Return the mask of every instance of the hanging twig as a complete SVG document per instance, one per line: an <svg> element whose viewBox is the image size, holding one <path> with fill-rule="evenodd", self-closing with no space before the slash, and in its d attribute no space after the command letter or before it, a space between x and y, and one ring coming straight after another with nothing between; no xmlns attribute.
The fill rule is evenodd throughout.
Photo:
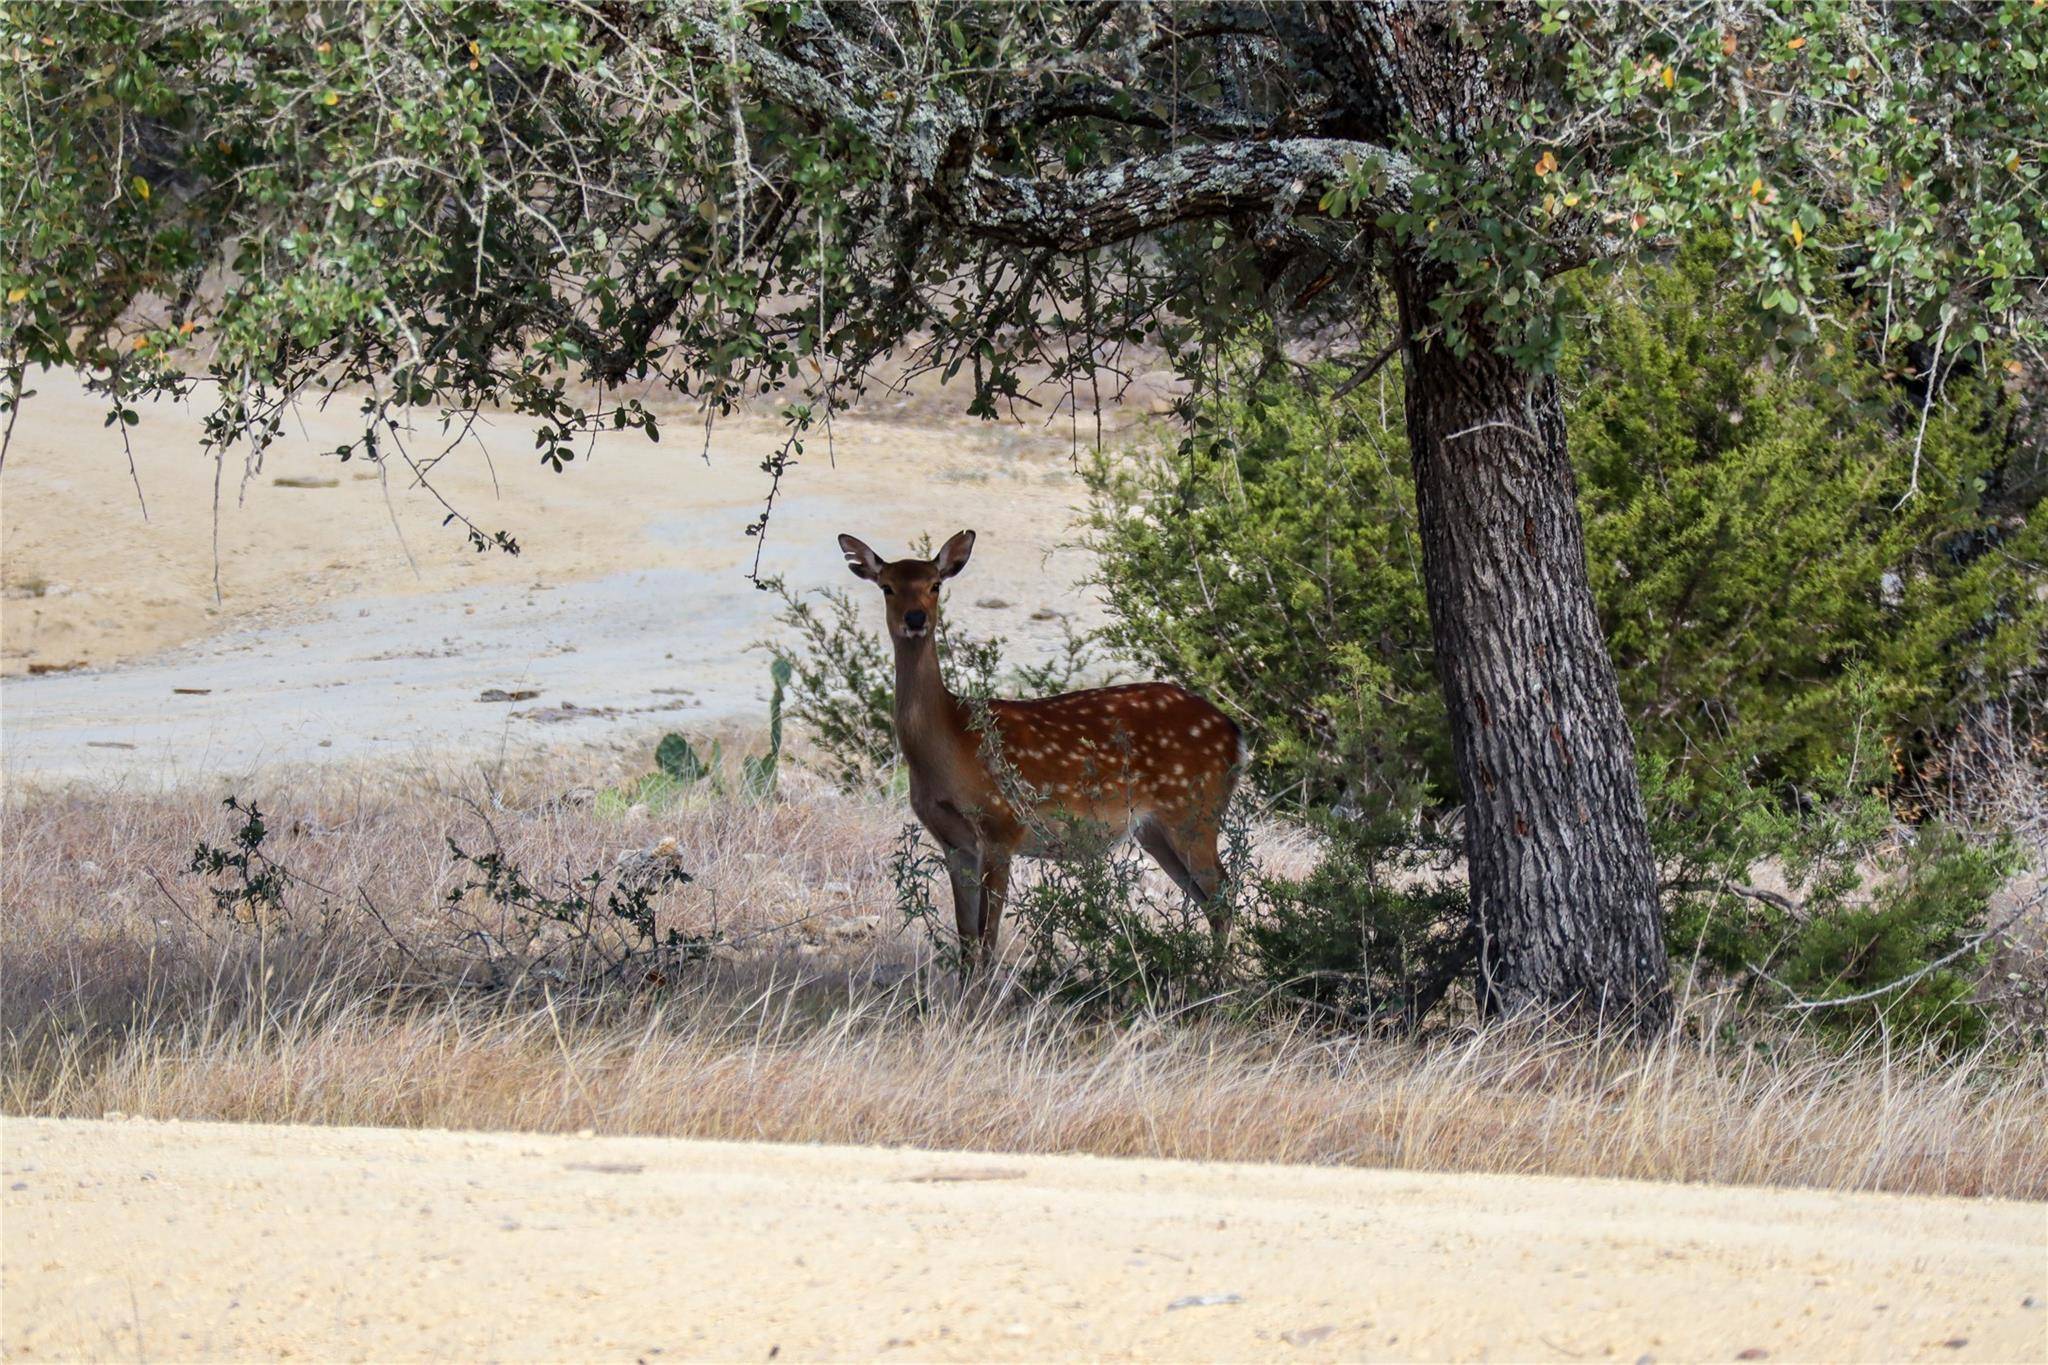
<svg viewBox="0 0 2048 1365"><path fill-rule="evenodd" d="M1914 442L1909 487L1892 509L1895 513L1919 492L1919 475L1922 459L1922 450L1932 405L1939 386L1941 358L1950 319L1950 312L1944 308L1944 316L1937 334L1934 356L1929 366L1921 416Z"/></svg>

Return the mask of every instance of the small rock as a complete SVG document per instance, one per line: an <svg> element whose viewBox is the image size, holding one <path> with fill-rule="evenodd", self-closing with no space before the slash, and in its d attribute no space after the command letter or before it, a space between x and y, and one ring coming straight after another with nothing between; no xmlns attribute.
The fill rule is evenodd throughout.
<svg viewBox="0 0 2048 1365"><path fill-rule="evenodd" d="M17 1181L10 1184L10 1189L14 1191L23 1191L28 1188L27 1183L23 1181Z"/></svg>
<svg viewBox="0 0 2048 1365"><path fill-rule="evenodd" d="M1244 1302L1242 1295L1237 1293L1224 1293L1220 1294L1200 1294L1184 1296L1171 1302L1166 1306L1169 1312L1189 1308L1198 1307L1232 1305Z"/></svg>
<svg viewBox="0 0 2048 1365"><path fill-rule="evenodd" d="M1281 1340L1290 1346L1301 1347L1311 1345L1323 1340L1332 1334L1334 1327L1326 1324L1313 1327L1283 1331L1280 1335Z"/></svg>
<svg viewBox="0 0 2048 1365"><path fill-rule="evenodd" d="M1737 1354L1736 1360L1759 1360L1768 1358L1769 1353L1766 1349L1758 1347L1753 1347L1745 1349Z"/></svg>
<svg viewBox="0 0 2048 1365"><path fill-rule="evenodd" d="M987 597L976 601L975 606L980 609L995 610L1009 609L1013 603L998 597Z"/></svg>
<svg viewBox="0 0 2048 1365"><path fill-rule="evenodd" d="M1956 1337L1945 1340L1942 1344L1945 1348L1952 1349L1960 1349L1968 1345L1968 1338Z"/></svg>
<svg viewBox="0 0 2048 1365"><path fill-rule="evenodd" d="M489 703L508 703L534 699L540 695L539 690L529 689L508 690L497 688L489 688L480 693L477 701Z"/></svg>
<svg viewBox="0 0 2048 1365"><path fill-rule="evenodd" d="M2023 1298L2021 1304L2023 1308L2033 1309L2041 1307L2042 1302L2037 1296L2029 1295Z"/></svg>

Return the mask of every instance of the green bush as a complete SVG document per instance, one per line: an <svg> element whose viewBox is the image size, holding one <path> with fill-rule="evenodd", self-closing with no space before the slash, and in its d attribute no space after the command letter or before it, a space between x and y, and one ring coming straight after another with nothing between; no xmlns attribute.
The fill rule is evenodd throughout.
<svg viewBox="0 0 2048 1365"><path fill-rule="evenodd" d="M1804 791L1797 805L1730 781L1699 787L1664 759L1646 762L1646 798L1661 815L1652 828L1664 879L1671 950L1683 976L1696 976L1702 968L1738 982L1752 998L1793 1011L1834 1032L1864 1034L1879 1029L1939 1036L1962 1045L1980 1040L1988 1021L1973 1001L1973 977L1991 951L1984 923L1992 895L2021 865L2012 840L1970 838L1945 823L1903 827L1853 759ZM1759 871L1776 884L1750 884Z"/></svg>
<svg viewBox="0 0 2048 1365"><path fill-rule="evenodd" d="M2048 473L2007 448L2008 405L1994 382L1953 376L1926 425L1918 495L1905 500L1920 407L1872 359L1841 349L1797 366L1774 358L1704 261L1637 272L1598 292L1581 286L1574 302L1583 319L1562 366L1592 581L1639 746L1696 774L1738 773L1745 782L1799 784L1841 762L1851 738L1842 721L1852 674L1874 695L1879 737L1902 760L2037 657L2048 605L2034 593L2048 540L2039 506ZM1265 788L1309 807L1407 808L1456 800L1447 733L1433 667L1394 361L1378 379L1336 403L1288 375L1249 380L1234 401L1204 405L1178 446L1094 466L1092 536L1114 618L1104 637L1118 651L1213 695L1246 724Z"/></svg>
<svg viewBox="0 0 2048 1365"><path fill-rule="evenodd" d="M1901 833L1885 801L1941 737L2041 660L2044 469L2013 448L2011 402L1992 379L1950 375L1918 441L1921 403L1873 358L1841 345L1796 364L1770 353L1702 257L1570 292L1580 322L1561 367L1594 590L1642 755L1655 838L1669 875L1673 954L1805 1001L1863 993L1954 958L1859 1007L1811 1011L1825 1021L1861 1028L1877 1017L1967 1037L1978 1025L1963 999L1986 901L2010 857L1939 828ZM1234 400L1203 405L1177 445L1096 463L1091 531L1113 617L1104 638L1143 667L1207 692L1245 725L1265 790L1332 829L1332 857L1311 879L1273 895L1269 921L1250 935L1269 977L1330 983L1319 1002L1346 1014L1408 1010L1427 989L1460 908L1445 889L1386 874L1458 798L1424 604L1397 365L1335 402L1331 373L1309 386L1249 349ZM1763 861L1782 862L1796 889L1781 905L1733 891ZM1918 442L1918 490L1907 497Z"/></svg>
<svg viewBox="0 0 2048 1365"><path fill-rule="evenodd" d="M1266 988L1280 997L1306 1003L1346 1026L1416 1028L1454 982L1470 977L1479 951L1466 888L1451 875L1452 851L1442 841L1423 839L1385 818L1320 820L1326 851L1313 871L1302 879L1259 877L1257 887L1262 912L1246 922L1245 935L1251 965Z"/></svg>

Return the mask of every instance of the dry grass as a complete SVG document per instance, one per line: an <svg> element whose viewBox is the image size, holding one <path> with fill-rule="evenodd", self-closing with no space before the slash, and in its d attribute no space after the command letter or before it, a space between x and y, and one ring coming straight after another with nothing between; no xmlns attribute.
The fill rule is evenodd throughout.
<svg viewBox="0 0 2048 1365"><path fill-rule="evenodd" d="M802 787L771 805L704 799L652 817L608 819L565 793L566 774L542 773L494 794L430 775L392 782L334 778L265 798L281 858L322 886L362 889L416 959L407 957L355 899L258 930L224 924L183 869L197 838L220 838L223 815L206 794L85 792L8 796L0 871L0 964L6 976L0 1103L7 1112L611 1132L1609 1176L2048 1198L2048 1084L2039 1057L1842 1054L1794 1036L1760 1041L1695 1006L1689 1030L1638 1048L1526 1029L1452 1029L1415 1042L1335 1037L1296 1018L1244 1010L1106 1022L1010 989L962 995L930 968L925 946L895 929L887 858L902 811ZM452 879L443 834L479 843L486 812L509 853L529 868L578 872L669 836L698 881L663 896L662 921L696 933L715 925L746 944L667 988L566 1000L543 989L479 991L435 973L466 951L440 904Z"/></svg>

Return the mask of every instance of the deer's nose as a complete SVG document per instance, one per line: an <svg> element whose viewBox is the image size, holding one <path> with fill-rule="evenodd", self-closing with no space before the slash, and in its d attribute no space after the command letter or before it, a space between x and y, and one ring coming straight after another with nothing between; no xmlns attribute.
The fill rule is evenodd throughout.
<svg viewBox="0 0 2048 1365"><path fill-rule="evenodd" d="M914 631L922 630L927 625L928 615L924 610L911 610L904 614L904 623L907 629Z"/></svg>

